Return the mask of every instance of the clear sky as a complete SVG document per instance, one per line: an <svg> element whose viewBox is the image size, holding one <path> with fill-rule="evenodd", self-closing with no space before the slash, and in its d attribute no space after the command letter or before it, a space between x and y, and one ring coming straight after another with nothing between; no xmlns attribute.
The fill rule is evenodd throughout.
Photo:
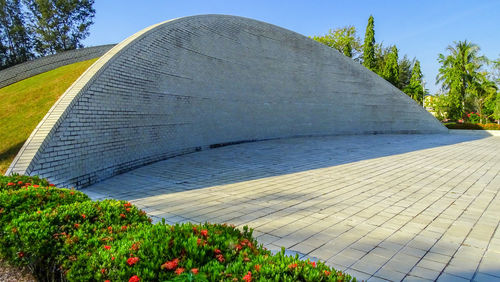
<svg viewBox="0 0 500 282"><path fill-rule="evenodd" d="M385 46L396 44L400 51L400 56L407 54L410 59L414 57L421 61L426 86L433 95L439 87L434 84L439 67L437 60L438 54L446 52L446 47L456 41L467 39L481 47L481 53L492 59L498 59L500 55L500 1L496 0L422 0L418 1L412 0L386 1L382 0L328 1L311 0L307 1L289 0L276 1L270 0L146 0L142 1L124 0L97 0L95 4L96 13L89 37L84 41L85 47L111 43L117 43L138 31L153 24L174 18L203 14L225 14L241 16L259 20L292 30L306 36L326 34L329 29L353 24L356 28L359 36L363 39L368 17L373 14L375 21L375 38L377 42L383 42Z"/></svg>

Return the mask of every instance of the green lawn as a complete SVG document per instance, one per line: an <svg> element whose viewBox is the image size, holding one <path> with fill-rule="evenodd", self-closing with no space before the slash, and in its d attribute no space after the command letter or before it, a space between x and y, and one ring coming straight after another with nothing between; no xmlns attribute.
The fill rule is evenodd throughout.
<svg viewBox="0 0 500 282"><path fill-rule="evenodd" d="M76 63L58 68L48 72L37 75L0 89L0 174L6 173L5 172L17 153L29 136L51 107L64 92L91 64L98 58L90 60Z"/></svg>

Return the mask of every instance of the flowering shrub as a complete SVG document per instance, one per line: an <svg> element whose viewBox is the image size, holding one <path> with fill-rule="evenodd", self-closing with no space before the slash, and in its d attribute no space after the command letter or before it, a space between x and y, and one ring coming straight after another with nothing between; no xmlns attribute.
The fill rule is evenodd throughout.
<svg viewBox="0 0 500 282"><path fill-rule="evenodd" d="M78 202L68 205L62 205L53 209L47 209L34 213L24 213L3 228L4 236L2 250L5 256L15 263L27 265L37 271L36 275L44 277L50 272L59 271L64 274L75 261L83 262L93 253L96 248L102 248L102 243L111 241L120 236L122 226L134 226L140 223L149 223L148 219L144 212L132 206L127 212L124 201L106 200L101 202ZM128 213L126 218L121 218L120 213Z"/></svg>
<svg viewBox="0 0 500 282"><path fill-rule="evenodd" d="M21 188L30 186L34 185L36 186L43 187L54 186L45 179L42 179L37 176L29 176L14 174L11 176L6 176L0 175L0 191L9 190L17 190Z"/></svg>
<svg viewBox="0 0 500 282"><path fill-rule="evenodd" d="M163 281L167 280L190 281L348 281L356 280L346 274L333 269L320 262L302 261L295 257L285 256L284 249L274 256L252 238L252 231L245 227L241 231L233 226L208 224L198 225L189 223L171 226L164 223L151 224L145 213L127 202L112 200L97 202L91 201L82 193L65 189L22 186L0 192L0 220L1 236L0 254L14 264L28 265L39 280L62 281ZM14 179L7 179L9 184Z"/></svg>
<svg viewBox="0 0 500 282"><path fill-rule="evenodd" d="M0 193L0 235L4 225L24 213L39 213L45 209L52 209L64 205L79 202L89 201L88 196L80 192L66 189L61 189L49 187L35 187L31 186L16 190L5 190ZM0 243L3 236L1 234Z"/></svg>
<svg viewBox="0 0 500 282"><path fill-rule="evenodd" d="M480 117L479 113L478 113L471 112L467 114L467 118L470 123L479 123L480 121L481 115Z"/></svg>

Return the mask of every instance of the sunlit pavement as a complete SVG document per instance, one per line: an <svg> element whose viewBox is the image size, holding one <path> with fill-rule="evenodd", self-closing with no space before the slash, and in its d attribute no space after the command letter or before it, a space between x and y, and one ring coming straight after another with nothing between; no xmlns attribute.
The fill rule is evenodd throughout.
<svg viewBox="0 0 500 282"><path fill-rule="evenodd" d="M292 254L298 253L302 257L323 261L339 270L344 270L361 280L398 280L500 281L500 138L469 135L445 134L441 135L373 135L296 138L247 143L198 152L155 163L112 178L82 190L94 199L111 198L128 200L146 211L153 219L165 218L168 223L193 222L231 223L240 226L246 225L255 229L254 234L258 241L270 250L279 250L282 245Z"/></svg>

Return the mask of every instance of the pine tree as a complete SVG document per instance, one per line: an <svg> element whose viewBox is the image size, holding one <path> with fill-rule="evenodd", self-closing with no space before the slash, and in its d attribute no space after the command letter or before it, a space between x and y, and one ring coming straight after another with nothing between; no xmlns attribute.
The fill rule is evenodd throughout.
<svg viewBox="0 0 500 282"><path fill-rule="evenodd" d="M382 74L383 78L384 78L396 87L398 87L399 83L399 76L398 55L398 51L395 45L391 48L391 52L388 55L386 63Z"/></svg>
<svg viewBox="0 0 500 282"><path fill-rule="evenodd" d="M409 85L406 87L404 92L410 96L413 99L422 105L423 101L424 91L422 83L423 75L421 71L420 62L416 60L412 71Z"/></svg>
<svg viewBox="0 0 500 282"><path fill-rule="evenodd" d="M376 64L375 59L375 38L374 23L374 19L372 15L370 15L366 29L363 48L363 65L369 69L376 72L375 68Z"/></svg>
<svg viewBox="0 0 500 282"><path fill-rule="evenodd" d="M24 14L23 14L20 0L0 0L0 38L1 42L0 47L2 68L8 67L20 63L24 62L34 57L31 45L31 38L25 26Z"/></svg>

